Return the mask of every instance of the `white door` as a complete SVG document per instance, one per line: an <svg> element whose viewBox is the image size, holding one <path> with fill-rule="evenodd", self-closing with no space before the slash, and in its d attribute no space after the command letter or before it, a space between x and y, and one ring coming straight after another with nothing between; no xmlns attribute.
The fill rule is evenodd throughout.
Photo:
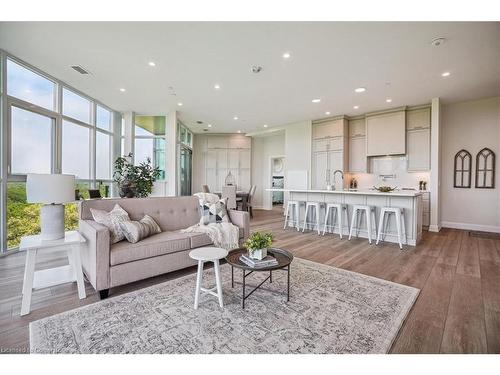
<svg viewBox="0 0 500 375"><path fill-rule="evenodd" d="M350 138L349 151L349 172L366 172L366 152L365 137L359 137L355 138Z"/></svg>
<svg viewBox="0 0 500 375"><path fill-rule="evenodd" d="M428 127L427 129L415 130L407 131L408 162L408 171L426 171L430 169L430 130Z"/></svg>
<svg viewBox="0 0 500 375"><path fill-rule="evenodd" d="M328 152L313 152L312 168L313 174L312 179L313 189L325 189L327 184L328 166Z"/></svg>

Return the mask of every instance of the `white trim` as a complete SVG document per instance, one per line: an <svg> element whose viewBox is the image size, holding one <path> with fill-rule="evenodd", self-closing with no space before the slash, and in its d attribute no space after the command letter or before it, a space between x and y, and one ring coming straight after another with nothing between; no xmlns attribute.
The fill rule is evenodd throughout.
<svg viewBox="0 0 500 375"><path fill-rule="evenodd" d="M442 223L442 227L450 228L455 229L467 230L482 231L487 232L500 233L500 226L486 225L467 223L451 222L447 221L443 221Z"/></svg>

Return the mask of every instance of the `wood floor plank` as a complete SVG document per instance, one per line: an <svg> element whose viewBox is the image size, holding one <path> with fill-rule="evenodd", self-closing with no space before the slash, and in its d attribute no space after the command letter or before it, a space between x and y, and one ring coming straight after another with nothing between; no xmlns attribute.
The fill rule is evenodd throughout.
<svg viewBox="0 0 500 375"><path fill-rule="evenodd" d="M463 231L465 232L461 232L461 244L460 251L458 259L457 268L457 273L462 275L471 276L479 278L480 276L479 254L477 238L469 236L467 232Z"/></svg>
<svg viewBox="0 0 500 375"><path fill-rule="evenodd" d="M441 353L487 353L487 348L486 331L484 315L484 308L481 293L481 281L478 277L461 274L457 272L450 301L448 313L441 346Z"/></svg>
<svg viewBox="0 0 500 375"><path fill-rule="evenodd" d="M485 311L485 318L488 352L499 354L500 352L500 264L488 261L481 261L481 282L483 302Z"/></svg>

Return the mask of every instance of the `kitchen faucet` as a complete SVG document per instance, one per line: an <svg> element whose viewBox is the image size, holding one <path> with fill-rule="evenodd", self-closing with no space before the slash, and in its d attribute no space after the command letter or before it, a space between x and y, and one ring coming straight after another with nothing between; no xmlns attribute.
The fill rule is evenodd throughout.
<svg viewBox="0 0 500 375"><path fill-rule="evenodd" d="M335 177L337 173L339 173L341 174L342 184L342 190L344 185L343 183L344 181L344 176L343 171L339 170L335 170L333 173L333 186L334 186L333 190L336 190L336 186Z"/></svg>

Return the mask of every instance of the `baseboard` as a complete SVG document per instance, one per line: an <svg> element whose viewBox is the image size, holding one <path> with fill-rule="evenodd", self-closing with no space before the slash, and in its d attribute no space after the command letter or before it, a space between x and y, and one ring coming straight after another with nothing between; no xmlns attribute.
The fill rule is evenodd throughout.
<svg viewBox="0 0 500 375"><path fill-rule="evenodd" d="M442 221L442 226L448 228L466 230L470 230L487 232L500 233L500 226L485 225L481 225L468 223L462 223L456 222Z"/></svg>
<svg viewBox="0 0 500 375"><path fill-rule="evenodd" d="M427 230L430 232L439 232L441 230L441 226L435 225L429 225Z"/></svg>

